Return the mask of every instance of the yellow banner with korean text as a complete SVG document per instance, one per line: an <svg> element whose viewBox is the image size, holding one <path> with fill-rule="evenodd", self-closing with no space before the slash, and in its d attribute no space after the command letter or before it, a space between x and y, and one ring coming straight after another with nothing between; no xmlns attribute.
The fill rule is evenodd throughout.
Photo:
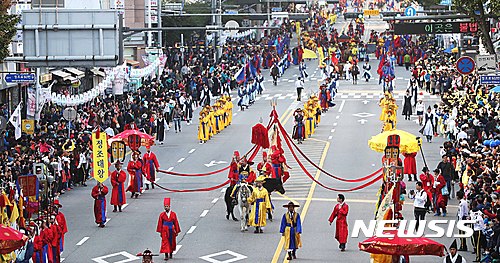
<svg viewBox="0 0 500 263"><path fill-rule="evenodd" d="M105 132L98 132L100 133L94 132L92 134L92 141L93 163L93 177L99 182L104 182L108 177L108 164L107 141L107 136Z"/></svg>

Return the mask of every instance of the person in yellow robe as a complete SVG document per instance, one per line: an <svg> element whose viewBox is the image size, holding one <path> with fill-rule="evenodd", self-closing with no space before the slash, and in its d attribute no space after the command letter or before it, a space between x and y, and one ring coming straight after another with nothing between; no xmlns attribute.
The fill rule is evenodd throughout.
<svg viewBox="0 0 500 263"><path fill-rule="evenodd" d="M311 126L308 124L311 124L307 121L310 120L309 117L309 111L307 109L307 104L305 104L304 107L303 112L305 127L305 135L304 139L310 138L311 134L312 135L311 131ZM312 127L313 128L314 128L314 124Z"/></svg>
<svg viewBox="0 0 500 263"><path fill-rule="evenodd" d="M306 120L306 125L310 126L310 134L313 135L315 131L316 125L316 113L313 101L309 101L306 108L308 111L308 117Z"/></svg>
<svg viewBox="0 0 500 263"><path fill-rule="evenodd" d="M216 134L215 119L215 114L213 108L209 106L207 106L208 108L207 112L208 112L207 116L209 120L210 136L211 137Z"/></svg>
<svg viewBox="0 0 500 263"><path fill-rule="evenodd" d="M214 118L214 126L215 134L216 134L220 133L223 129L222 117L219 103L215 103L213 106Z"/></svg>
<svg viewBox="0 0 500 263"><path fill-rule="evenodd" d="M200 142L200 144L207 142L209 139L209 128L208 119L206 115L206 112L202 111L200 114L202 115L199 118L198 138L198 139Z"/></svg>
<svg viewBox="0 0 500 263"><path fill-rule="evenodd" d="M265 180L265 176L259 176L255 181L256 186L253 190L252 195L248 198L248 202L253 205L252 206L251 212L249 216L249 222L250 226L256 227L254 233L263 233L262 227L266 226L267 211L271 209L271 205L268 192L263 186Z"/></svg>
<svg viewBox="0 0 500 263"><path fill-rule="evenodd" d="M302 229L300 215L295 211L295 207L300 207L292 202L287 203L289 204L282 206L287 208L289 210L283 215L280 228L280 232L284 238L285 242L284 248L288 253L287 261L288 260L296 259L296 250L302 246L301 240L300 236L302 232Z"/></svg>
<svg viewBox="0 0 500 263"><path fill-rule="evenodd" d="M313 102L315 114L315 121L316 127L318 126L321 121L321 114L322 110L321 106L319 102L319 98L315 96L313 98Z"/></svg>
<svg viewBox="0 0 500 263"><path fill-rule="evenodd" d="M231 98L230 96L226 96L227 113L228 115L228 124L229 126L232 122L233 110L233 104L231 100Z"/></svg>

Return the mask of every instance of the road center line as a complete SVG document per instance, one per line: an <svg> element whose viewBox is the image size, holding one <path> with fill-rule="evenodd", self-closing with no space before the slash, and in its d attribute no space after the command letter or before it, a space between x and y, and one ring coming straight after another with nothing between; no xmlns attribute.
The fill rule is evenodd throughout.
<svg viewBox="0 0 500 263"><path fill-rule="evenodd" d="M333 126L337 126L337 123L334 123Z"/></svg>
<svg viewBox="0 0 500 263"><path fill-rule="evenodd" d="M180 163L184 161L185 159L186 158L181 158L176 162Z"/></svg>
<svg viewBox="0 0 500 263"><path fill-rule="evenodd" d="M175 168L174 167L170 167L166 170L170 172L171 171Z"/></svg>
<svg viewBox="0 0 500 263"><path fill-rule="evenodd" d="M193 148L193 150L192 148L189 152L189 154L191 154L197 150Z"/></svg>
<svg viewBox="0 0 500 263"><path fill-rule="evenodd" d="M306 216L317 184L313 182L310 187L308 195L305 203L303 208L301 212L301 221L302 225L304 221ZM278 261L285 242L285 241L284 237L282 237L277 247L271 263L275 263ZM321 169L324 165L325 160L330 146L330 142L326 142L321 158L320 159L319 166ZM315 177L315 180L318 180L321 174L321 170L317 170ZM284 262L288 262L288 261L285 256L283 263Z"/></svg>
<svg viewBox="0 0 500 263"><path fill-rule="evenodd" d="M334 137L332 136L330 136L329 135L328 140L330 140Z"/></svg>
<svg viewBox="0 0 500 263"><path fill-rule="evenodd" d="M82 243L84 243L91 237L85 237L81 239L76 245L76 246L80 246L84 244Z"/></svg>
<svg viewBox="0 0 500 263"><path fill-rule="evenodd" d="M187 232L187 234L190 234L194 232L194 230L198 227L196 226L191 226L191 227Z"/></svg>
<svg viewBox="0 0 500 263"><path fill-rule="evenodd" d="M174 255L179 251L182 246L183 245L177 245L176 248L175 252L174 250L172 254Z"/></svg>
<svg viewBox="0 0 500 263"><path fill-rule="evenodd" d="M126 208L129 204L123 204L122 207L122 209Z"/></svg>
<svg viewBox="0 0 500 263"><path fill-rule="evenodd" d="M205 210L201 213L200 217L204 217L208 214L209 210Z"/></svg>
<svg viewBox="0 0 500 263"><path fill-rule="evenodd" d="M340 106L338 111L339 113L342 112L343 108L345 104L346 100L342 100L342 102Z"/></svg>
<svg viewBox="0 0 500 263"><path fill-rule="evenodd" d="M220 199L218 198L214 198L211 203L214 204Z"/></svg>
<svg viewBox="0 0 500 263"><path fill-rule="evenodd" d="M331 129L331 133L335 132L335 129Z"/></svg>

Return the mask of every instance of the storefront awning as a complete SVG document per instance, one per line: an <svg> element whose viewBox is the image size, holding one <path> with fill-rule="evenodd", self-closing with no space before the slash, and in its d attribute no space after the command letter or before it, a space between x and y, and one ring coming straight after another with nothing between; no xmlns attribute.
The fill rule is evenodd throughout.
<svg viewBox="0 0 500 263"><path fill-rule="evenodd" d="M72 75L77 78L83 78L85 76L85 72L79 70L75 68L64 68L64 70L68 72Z"/></svg>
<svg viewBox="0 0 500 263"><path fill-rule="evenodd" d="M65 81L70 79L68 78L71 78L71 74L63 71L61 70L57 70L55 71L49 72L53 75L59 78L61 78Z"/></svg>
<svg viewBox="0 0 500 263"><path fill-rule="evenodd" d="M103 77L105 77L105 73L102 71L96 68L90 70L93 74L97 76L105 78Z"/></svg>

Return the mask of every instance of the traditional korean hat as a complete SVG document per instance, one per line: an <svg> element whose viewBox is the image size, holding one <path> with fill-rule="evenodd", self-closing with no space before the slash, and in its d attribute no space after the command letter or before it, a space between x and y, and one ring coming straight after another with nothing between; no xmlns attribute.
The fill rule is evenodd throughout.
<svg viewBox="0 0 500 263"><path fill-rule="evenodd" d="M457 243L455 239L450 246L449 249L457 249Z"/></svg>
<svg viewBox="0 0 500 263"><path fill-rule="evenodd" d="M116 160L114 163L114 165L124 164L119 160Z"/></svg>
<svg viewBox="0 0 500 263"><path fill-rule="evenodd" d="M287 204L286 204L282 206L287 208L292 206L293 207L300 207L300 205L296 204L291 201Z"/></svg>
<svg viewBox="0 0 500 263"><path fill-rule="evenodd" d="M165 206L170 206L171 202L171 199L169 198L164 198L164 203L163 201L164 205Z"/></svg>
<svg viewBox="0 0 500 263"><path fill-rule="evenodd" d="M57 206L57 207L61 208L62 206L59 201L58 199L54 200L53 205L53 206Z"/></svg>
<svg viewBox="0 0 500 263"><path fill-rule="evenodd" d="M148 249L144 250L142 253L138 253L136 256L148 257L159 256L156 254L154 254Z"/></svg>
<svg viewBox="0 0 500 263"><path fill-rule="evenodd" d="M239 151L234 151L233 155L237 157L240 157L240 155Z"/></svg>

